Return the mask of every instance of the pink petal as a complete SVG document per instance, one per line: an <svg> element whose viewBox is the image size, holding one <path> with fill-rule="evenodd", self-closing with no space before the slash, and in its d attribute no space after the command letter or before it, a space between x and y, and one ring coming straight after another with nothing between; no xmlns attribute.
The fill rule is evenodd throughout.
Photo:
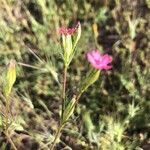
<svg viewBox="0 0 150 150"><path fill-rule="evenodd" d="M103 67L104 70L108 70L112 68L112 66L107 66Z"/></svg>
<svg viewBox="0 0 150 150"><path fill-rule="evenodd" d="M91 53L94 59L96 60L100 60L101 59L101 55L99 51L98 50L95 50L91 51Z"/></svg>
<svg viewBox="0 0 150 150"><path fill-rule="evenodd" d="M112 57L107 54L105 54L102 59L102 62L107 64L112 62Z"/></svg>
<svg viewBox="0 0 150 150"><path fill-rule="evenodd" d="M95 64L95 60L93 56L92 52L88 52L87 54L87 58L88 60L91 64Z"/></svg>

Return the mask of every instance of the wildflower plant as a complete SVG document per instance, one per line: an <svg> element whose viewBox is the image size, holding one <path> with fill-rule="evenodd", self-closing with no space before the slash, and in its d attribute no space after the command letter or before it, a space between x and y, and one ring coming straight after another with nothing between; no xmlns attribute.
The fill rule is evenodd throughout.
<svg viewBox="0 0 150 150"><path fill-rule="evenodd" d="M71 101L67 102L66 101L66 83L67 71L70 64L75 54L76 50L76 46L80 38L81 34L81 26L79 22L75 28L65 28L63 27L59 29L59 32L61 35L63 53L62 56L64 63L63 83L62 88L62 104L61 119L59 128L57 132L54 140L52 145L50 149L53 149L57 140L60 135L61 130L72 114L75 107L76 100L75 96ZM76 34L78 35L75 35Z"/></svg>
<svg viewBox="0 0 150 150"><path fill-rule="evenodd" d="M61 34L62 43L61 43L63 50L62 59L63 57L64 65L63 83L62 86L62 105L61 118L58 130L57 131L53 142L50 148L52 150L53 150L58 139L60 137L61 131L72 115L75 109L76 104L77 104L79 99L84 91L91 85L99 78L100 72L102 70L108 70L112 68L113 67L109 64L112 62L112 57L107 54L104 54L104 55L99 52L99 50L93 50L88 52L87 55L87 60L91 63L92 67L86 77L80 84L78 91L69 101L69 99L66 95L67 71L74 56L77 50L76 47L79 40L81 36L81 26L79 22L75 28L65 28L63 27L59 29L59 33Z"/></svg>

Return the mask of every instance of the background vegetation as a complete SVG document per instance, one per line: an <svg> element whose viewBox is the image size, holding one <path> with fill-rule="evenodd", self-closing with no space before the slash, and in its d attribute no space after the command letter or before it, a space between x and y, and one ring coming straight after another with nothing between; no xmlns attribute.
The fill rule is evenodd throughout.
<svg viewBox="0 0 150 150"><path fill-rule="evenodd" d="M82 28L82 35L77 48L77 53L69 69L67 91L68 95L75 92L77 86L86 74L89 63L86 61L85 54L89 49L98 49L113 56L113 69L107 72L103 71L98 81L91 87L87 91L81 98L74 115L70 121L65 127L59 144L57 145L57 149L69 149L80 150L84 149L121 150L133 150L150 149L150 107L149 86L150 76L149 72L150 62L149 64L150 55L149 51L150 47L150 29L150 4L149 0L55 0L0 0L0 72L3 73L10 59L14 58L17 62L17 80L12 95L12 112L15 116L15 121L12 136L13 141L20 150L27 149L47 149L52 140L58 124L59 118L61 99L60 85L62 80L62 62L60 54L61 50L60 43L60 37L58 30L60 26L70 26L74 25L80 20ZM10 148L3 134L1 132L0 141L1 149ZM1 77L0 83L3 82Z"/></svg>

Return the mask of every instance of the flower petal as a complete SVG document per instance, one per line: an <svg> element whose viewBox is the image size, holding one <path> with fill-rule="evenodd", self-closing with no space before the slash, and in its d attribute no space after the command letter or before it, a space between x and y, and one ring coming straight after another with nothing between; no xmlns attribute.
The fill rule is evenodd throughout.
<svg viewBox="0 0 150 150"><path fill-rule="evenodd" d="M113 58L109 55L107 54L103 55L102 56L98 50L93 50L87 53L87 57L88 61L92 64L93 67L97 69L101 70L105 69L103 70L108 70L112 68L112 66L108 64L111 63Z"/></svg>

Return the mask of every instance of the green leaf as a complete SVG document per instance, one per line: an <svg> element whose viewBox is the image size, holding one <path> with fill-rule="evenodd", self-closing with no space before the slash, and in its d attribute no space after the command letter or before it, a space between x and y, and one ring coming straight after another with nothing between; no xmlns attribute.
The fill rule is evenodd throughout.
<svg viewBox="0 0 150 150"><path fill-rule="evenodd" d="M8 97L11 92L13 86L16 80L16 61L12 59L12 61L11 59L7 70L6 77L4 77L3 91L6 98L7 97Z"/></svg>
<svg viewBox="0 0 150 150"><path fill-rule="evenodd" d="M73 97L70 102L69 102L65 108L65 109L62 115L62 124L63 124L68 121L68 120L71 116L73 114L75 107L76 97Z"/></svg>
<svg viewBox="0 0 150 150"><path fill-rule="evenodd" d="M89 73L85 79L84 81L83 79L83 83L82 81L80 88L79 89L80 95L82 93L91 85L97 80L100 74L100 70L92 69Z"/></svg>
<svg viewBox="0 0 150 150"><path fill-rule="evenodd" d="M77 36L73 45L73 51L75 49L78 42L81 36L81 25L82 24L78 23Z"/></svg>
<svg viewBox="0 0 150 150"><path fill-rule="evenodd" d="M82 116L82 117L85 127L86 128L89 140L91 141L95 138L94 137L93 134L94 136L94 131L95 127L93 123L91 118L90 113L89 111L83 111Z"/></svg>

